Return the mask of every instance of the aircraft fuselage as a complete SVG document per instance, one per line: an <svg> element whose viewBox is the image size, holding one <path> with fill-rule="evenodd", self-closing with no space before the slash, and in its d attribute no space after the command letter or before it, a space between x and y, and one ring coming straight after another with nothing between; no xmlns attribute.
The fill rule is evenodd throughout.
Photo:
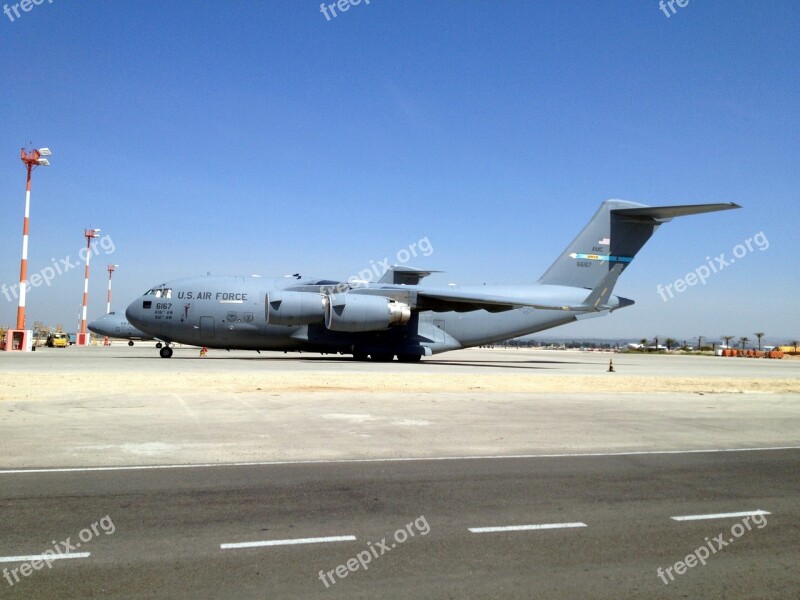
<svg viewBox="0 0 800 600"><path fill-rule="evenodd" d="M125 315L136 327L161 340L211 348L261 350L306 351L332 353L380 353L425 355L485 344L543 330L574 321L582 314L524 307L496 312L481 309L466 311L414 311L406 324L374 331L348 332L327 330L323 320L301 325L273 325L268 322L268 297L275 292L298 289L322 297L338 284L310 278L268 278L229 276L208 276L167 282L155 288L131 303ZM541 303L580 303L589 291L577 288L536 284L516 286L447 287L444 292L460 291L500 295ZM414 296L418 289L436 289L427 287L370 284L359 289L360 293ZM631 303L612 296L609 305L614 309Z"/></svg>

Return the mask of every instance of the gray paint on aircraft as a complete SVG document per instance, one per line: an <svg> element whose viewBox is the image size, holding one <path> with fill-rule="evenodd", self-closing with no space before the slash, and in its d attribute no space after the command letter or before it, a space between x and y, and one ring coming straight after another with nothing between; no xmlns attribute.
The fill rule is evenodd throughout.
<svg viewBox="0 0 800 600"><path fill-rule="evenodd" d="M396 265L376 283L352 284L296 275L274 279L234 276L205 276L172 281L155 286L126 309L128 320L139 329L165 341L226 349L275 350L352 354L357 358L416 360L422 356L504 340L556 327L580 319L602 316L634 302L612 294L618 278L658 227L677 216L740 208L733 203L666 207L651 207L618 199L603 202L593 218L537 282L529 285L427 287L418 283L432 272ZM168 346L160 351L164 358L172 355Z"/></svg>

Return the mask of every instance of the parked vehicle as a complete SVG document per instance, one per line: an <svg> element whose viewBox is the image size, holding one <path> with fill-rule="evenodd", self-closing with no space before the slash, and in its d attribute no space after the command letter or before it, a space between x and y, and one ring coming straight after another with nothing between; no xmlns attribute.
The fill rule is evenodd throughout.
<svg viewBox="0 0 800 600"><path fill-rule="evenodd" d="M53 348L66 348L69 344L69 338L67 334L59 332L55 332L48 335L46 346Z"/></svg>

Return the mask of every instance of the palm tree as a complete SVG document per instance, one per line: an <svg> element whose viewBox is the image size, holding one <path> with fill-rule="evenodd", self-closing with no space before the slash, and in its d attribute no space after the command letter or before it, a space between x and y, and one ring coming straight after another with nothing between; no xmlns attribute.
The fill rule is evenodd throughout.
<svg viewBox="0 0 800 600"><path fill-rule="evenodd" d="M794 354L797 354L797 347L800 342L797 341L799 340L793 340L791 343L791 344L794 348Z"/></svg>
<svg viewBox="0 0 800 600"><path fill-rule="evenodd" d="M747 337L741 337L740 340L741 347L743 350L746 349L746 345L749 340L749 338Z"/></svg>
<svg viewBox="0 0 800 600"><path fill-rule="evenodd" d="M647 339L644 338L640 340L640 345L645 346L647 345Z"/></svg>
<svg viewBox="0 0 800 600"><path fill-rule="evenodd" d="M760 352L761 348L761 341L764 335L765 335L764 332L760 332L753 334L756 335L758 339L758 349Z"/></svg>
<svg viewBox="0 0 800 600"><path fill-rule="evenodd" d="M727 336L721 336L724 341L725 341L725 345L729 348L730 348L730 340L734 338L736 336L729 336L725 335Z"/></svg>
<svg viewBox="0 0 800 600"><path fill-rule="evenodd" d="M670 351L672 347L672 346L676 344L676 340L672 338L668 338L664 341L668 351Z"/></svg>

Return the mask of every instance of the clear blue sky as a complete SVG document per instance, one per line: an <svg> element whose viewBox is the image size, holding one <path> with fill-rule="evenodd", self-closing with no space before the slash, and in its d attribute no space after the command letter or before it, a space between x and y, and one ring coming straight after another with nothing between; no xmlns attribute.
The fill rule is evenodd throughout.
<svg viewBox="0 0 800 600"><path fill-rule="evenodd" d="M755 330L780 339L800 336L798 238L800 171L800 5L792 2L693 1L667 19L655 0L620 2L484 2L371 0L327 21L316 2L146 2L82 3L48 0L13 20L0 13L0 208L0 284L18 282L25 173L17 152L30 142L53 149L52 166L34 173L29 270L33 274L55 259L77 256L86 226L100 227L113 238L115 253L93 257L89 318L105 313L106 263L120 263L114 282L117 310L156 282L198 274L301 273L342 279L427 236L435 251L411 264L446 271L430 283L533 283L607 197L653 204L737 201L743 210L680 219L661 228L621 279L616 291L638 303L612 316L551 331L552 335L618 337L751 335ZM29 292L28 318L75 329L82 295L82 267ZM666 303L655 291L761 231L770 244ZM0 324L13 325L17 305L0 295Z"/></svg>

